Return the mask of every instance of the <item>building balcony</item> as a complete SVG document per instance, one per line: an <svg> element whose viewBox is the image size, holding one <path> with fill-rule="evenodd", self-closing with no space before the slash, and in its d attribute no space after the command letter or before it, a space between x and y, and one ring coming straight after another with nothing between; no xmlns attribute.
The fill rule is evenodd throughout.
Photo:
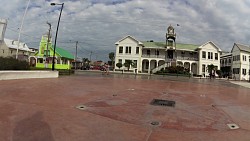
<svg viewBox="0 0 250 141"><path fill-rule="evenodd" d="M198 57L177 57L177 60L184 60L197 61L199 60Z"/></svg>
<svg viewBox="0 0 250 141"><path fill-rule="evenodd" d="M165 55L151 55L143 54L142 57L145 58L156 58L165 59Z"/></svg>
<svg viewBox="0 0 250 141"><path fill-rule="evenodd" d="M166 62L175 62L176 60L176 58L166 58Z"/></svg>

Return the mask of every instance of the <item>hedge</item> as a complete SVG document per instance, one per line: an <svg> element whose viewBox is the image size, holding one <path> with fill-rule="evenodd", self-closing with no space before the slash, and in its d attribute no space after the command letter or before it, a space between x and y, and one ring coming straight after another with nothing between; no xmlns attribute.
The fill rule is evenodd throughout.
<svg viewBox="0 0 250 141"><path fill-rule="evenodd" d="M0 70L28 70L30 69L29 64L29 63L25 61L21 61L14 58L8 58L8 57L6 58L0 57Z"/></svg>

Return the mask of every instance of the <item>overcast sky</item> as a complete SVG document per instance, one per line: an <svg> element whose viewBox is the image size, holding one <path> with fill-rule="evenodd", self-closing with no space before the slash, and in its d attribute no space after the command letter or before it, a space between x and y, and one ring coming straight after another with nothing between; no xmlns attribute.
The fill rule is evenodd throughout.
<svg viewBox="0 0 250 141"><path fill-rule="evenodd" d="M212 41L224 51L230 51L234 42L250 45L250 0L31 0L27 14L24 23L21 37L21 41L27 43L29 47L38 48L40 40L42 35L48 32L49 27L46 22L52 23L52 35L54 40L56 28L60 10L60 5L54 6L50 6L51 2L64 3L64 7L60 24L57 46L60 46L74 54L75 52L75 41L79 41L78 48L78 57L89 58L92 50L92 60L102 60L107 61L109 52L115 51L115 42L127 35L131 35L141 41L151 40L164 42L167 28L171 23L173 25L177 34L177 42L182 43L196 44L200 45L208 41ZM22 17L24 13L28 0L0 0L1 5L0 14L0 18L5 18L9 20L5 37L11 39L17 39ZM177 28L176 24L180 24Z"/></svg>

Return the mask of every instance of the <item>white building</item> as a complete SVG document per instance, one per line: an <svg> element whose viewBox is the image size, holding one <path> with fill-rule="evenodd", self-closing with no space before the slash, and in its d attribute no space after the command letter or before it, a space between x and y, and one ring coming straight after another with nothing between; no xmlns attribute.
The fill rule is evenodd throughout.
<svg viewBox="0 0 250 141"><path fill-rule="evenodd" d="M240 80L249 80L250 66L250 47L248 46L236 43L234 43L231 53L232 55L232 67L231 65L232 71L232 75L233 79Z"/></svg>
<svg viewBox="0 0 250 141"><path fill-rule="evenodd" d="M220 57L221 49L212 42L210 41L202 45L182 44L175 42L176 36L173 26L169 26L167 30L166 37L166 42L142 41L140 41L129 35L123 38L115 43L116 47L115 58L115 64L120 63L124 64L126 60L132 60L136 65L129 70L134 71L136 70L139 73L154 73L159 70L168 66L173 66L178 65L183 66L191 72L196 75L209 75L208 73L207 66L213 64L219 71L220 67ZM120 70L116 65L114 70ZM124 66L120 69L126 69Z"/></svg>
<svg viewBox="0 0 250 141"><path fill-rule="evenodd" d="M230 77L231 79L232 73L231 69L232 63L232 53L228 53L228 52L226 53L222 53L220 57L220 65L223 78L224 77Z"/></svg>
<svg viewBox="0 0 250 141"><path fill-rule="evenodd" d="M18 49L18 59L20 60L24 60L28 61L29 57L29 56L33 56L35 53L35 51L31 49L28 48L27 44L20 42L18 47L18 41L8 39L4 38L5 33L7 25L7 20L1 19L0 20L0 57L16 57L17 47Z"/></svg>

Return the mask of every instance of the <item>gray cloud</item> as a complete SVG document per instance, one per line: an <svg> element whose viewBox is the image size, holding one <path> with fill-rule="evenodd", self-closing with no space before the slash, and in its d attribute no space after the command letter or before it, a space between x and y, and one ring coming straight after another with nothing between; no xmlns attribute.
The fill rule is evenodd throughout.
<svg viewBox="0 0 250 141"><path fill-rule="evenodd" d="M108 53L115 50L115 42L120 39L129 34L142 41L148 40L165 41L165 35L167 27L171 24L176 28L177 36L177 42L197 44L202 44L210 40L214 42L225 51L229 51L232 47L234 42L246 44L250 44L249 37L250 37L249 28L249 12L250 2L241 0L237 1L225 0L174 0L155 0L153 1L143 0L71 0L52 0L58 3L64 2L65 6L63 10L58 38L58 45L74 53L75 47L74 41L79 41L79 57L89 57L91 50L95 59L108 60ZM37 0L31 2L30 7L26 16L23 29L23 33L21 39L23 42L27 42L30 47L38 48L41 37L43 34L47 33L48 29L47 21L52 22L52 33L54 38L60 7L61 6L50 6L51 0ZM22 16L28 0L0 0L1 4L6 6L0 9L1 18L9 18L6 36L7 38L16 39L18 36L18 29L20 25ZM180 26L176 26L177 22Z"/></svg>

